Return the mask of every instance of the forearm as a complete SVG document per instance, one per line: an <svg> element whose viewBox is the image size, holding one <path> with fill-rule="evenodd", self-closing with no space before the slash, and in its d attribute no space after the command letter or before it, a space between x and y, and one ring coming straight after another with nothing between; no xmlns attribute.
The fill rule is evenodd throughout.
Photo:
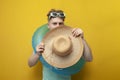
<svg viewBox="0 0 120 80"><path fill-rule="evenodd" d="M92 56L92 52L89 46L85 40L83 39L82 39L84 47L83 53L83 57L86 61L91 62L93 58Z"/></svg>
<svg viewBox="0 0 120 80"><path fill-rule="evenodd" d="M32 67L33 66L38 62L39 56L38 54L34 54L29 58L28 63L29 67Z"/></svg>

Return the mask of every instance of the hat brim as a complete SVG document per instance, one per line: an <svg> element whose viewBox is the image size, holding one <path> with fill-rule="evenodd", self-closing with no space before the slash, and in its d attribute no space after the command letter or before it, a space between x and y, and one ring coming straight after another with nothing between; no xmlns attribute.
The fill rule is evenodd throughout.
<svg viewBox="0 0 120 80"><path fill-rule="evenodd" d="M47 62L51 65L58 68L64 68L69 67L73 65L78 62L81 57L83 53L83 45L81 37L78 37L76 38L72 36L72 28L67 26L61 26L59 27L58 27L48 32L44 37L42 41L45 45L45 49L42 55L46 62ZM72 52L68 55L63 57L58 55L52 51L52 43L55 37L60 36L58 35L70 36L72 41L72 45L73 49L72 47Z"/></svg>

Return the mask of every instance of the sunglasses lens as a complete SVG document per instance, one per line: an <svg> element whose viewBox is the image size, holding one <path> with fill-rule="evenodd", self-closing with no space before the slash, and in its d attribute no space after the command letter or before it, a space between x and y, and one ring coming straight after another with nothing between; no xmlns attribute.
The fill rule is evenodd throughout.
<svg viewBox="0 0 120 80"><path fill-rule="evenodd" d="M53 13L53 16L57 16L57 13Z"/></svg>
<svg viewBox="0 0 120 80"><path fill-rule="evenodd" d="M61 15L59 16L64 17L64 14L62 13L59 14Z"/></svg>

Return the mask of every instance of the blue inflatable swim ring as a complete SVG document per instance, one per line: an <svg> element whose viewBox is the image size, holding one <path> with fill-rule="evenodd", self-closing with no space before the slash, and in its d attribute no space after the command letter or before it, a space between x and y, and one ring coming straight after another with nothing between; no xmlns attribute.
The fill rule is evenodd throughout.
<svg viewBox="0 0 120 80"><path fill-rule="evenodd" d="M52 66L46 62L42 56L40 56L40 60L44 66L45 66L50 69L54 72L58 74L65 75L71 75L76 73L80 71L84 65L85 64L85 60L82 58L74 65L66 68L62 68L61 70L61 68L57 68ZM32 45L34 52L35 54L36 52L36 46L40 43L47 32L49 31L48 26L49 25L45 24L41 26L34 32L34 33L32 37Z"/></svg>

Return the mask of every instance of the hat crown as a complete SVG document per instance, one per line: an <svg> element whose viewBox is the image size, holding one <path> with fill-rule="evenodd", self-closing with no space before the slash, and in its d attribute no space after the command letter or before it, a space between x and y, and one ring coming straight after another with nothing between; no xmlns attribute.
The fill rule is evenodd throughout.
<svg viewBox="0 0 120 80"><path fill-rule="evenodd" d="M55 37L53 43L53 50L57 55L61 56L65 56L69 54L70 54L70 53L72 49L72 43L69 37L67 36L62 35Z"/></svg>

